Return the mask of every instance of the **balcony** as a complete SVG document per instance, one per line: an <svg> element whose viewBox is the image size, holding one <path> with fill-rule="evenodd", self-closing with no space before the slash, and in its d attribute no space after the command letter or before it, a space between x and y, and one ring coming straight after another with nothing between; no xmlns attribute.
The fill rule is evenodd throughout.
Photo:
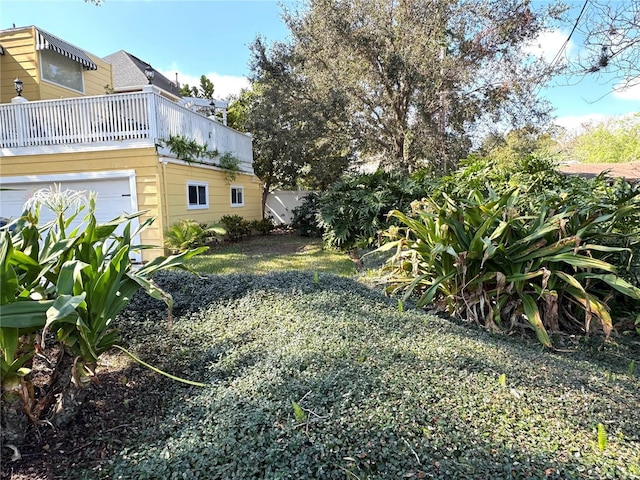
<svg viewBox="0 0 640 480"><path fill-rule="evenodd" d="M122 148L129 144L146 144L153 145L172 136L183 136L220 153L231 152L239 161L240 171L253 173L252 160L252 142L250 137L209 118L185 108L162 96L154 90L140 92L6 104L0 104L0 150L3 154L20 155L20 149L27 146L32 148L58 146L74 146L90 145L108 142L121 142ZM203 163L217 164L216 159L202 159Z"/></svg>

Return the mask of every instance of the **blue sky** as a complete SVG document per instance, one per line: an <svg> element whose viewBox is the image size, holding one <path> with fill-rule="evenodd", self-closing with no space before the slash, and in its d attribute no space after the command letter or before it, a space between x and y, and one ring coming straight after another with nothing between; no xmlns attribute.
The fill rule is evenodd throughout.
<svg viewBox="0 0 640 480"><path fill-rule="evenodd" d="M78 0L0 0L0 29L31 25L35 25L95 55L104 56L123 49L146 61L173 80L177 71L181 83L196 84L201 73L207 75L216 86L216 96L223 98L249 84L244 77L248 72L249 44L259 34L270 40L285 40L288 32L281 20L281 3L273 0L105 0L100 7ZM640 111L640 88L621 94L604 95L612 89L605 79L588 78L576 85L567 86L570 80L560 78L551 83L557 86L544 89L540 94L547 97L556 108L559 123L572 126L588 119ZM570 24L539 39L540 53L553 57L570 32ZM571 0L566 2L573 7L572 14L576 16L583 1ZM579 45L571 41L567 54L572 55L579 53ZM294 4L291 0L283 3L290 6Z"/></svg>

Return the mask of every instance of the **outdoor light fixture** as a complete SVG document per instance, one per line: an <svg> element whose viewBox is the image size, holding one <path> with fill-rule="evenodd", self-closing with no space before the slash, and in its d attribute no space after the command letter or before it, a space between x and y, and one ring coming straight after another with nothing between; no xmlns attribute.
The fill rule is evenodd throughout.
<svg viewBox="0 0 640 480"><path fill-rule="evenodd" d="M18 78L17 77L14 81L14 87L16 91L18 96L21 96L23 89L23 82Z"/></svg>
<svg viewBox="0 0 640 480"><path fill-rule="evenodd" d="M150 65L147 65L144 72L148 80L148 83L151 84L155 74L153 69L152 69Z"/></svg>

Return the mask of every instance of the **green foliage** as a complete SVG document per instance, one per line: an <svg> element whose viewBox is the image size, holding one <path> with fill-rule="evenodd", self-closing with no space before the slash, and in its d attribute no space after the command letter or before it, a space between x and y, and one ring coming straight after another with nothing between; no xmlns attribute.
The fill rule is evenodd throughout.
<svg viewBox="0 0 640 480"><path fill-rule="evenodd" d="M261 235L268 235L275 227L272 217L268 217L260 220L253 220L249 222L249 226L251 230L256 232Z"/></svg>
<svg viewBox="0 0 640 480"><path fill-rule="evenodd" d="M573 160L578 160L585 163L620 163L636 161L640 161L640 116L636 115L635 117L618 119L607 122L588 126L585 131L577 136L570 142L567 156Z"/></svg>
<svg viewBox="0 0 640 480"><path fill-rule="evenodd" d="M291 225L298 233L300 235L306 237L321 237L323 231L318 224L317 218L319 203L319 194L315 192L311 192L306 195L301 205L297 207L293 210Z"/></svg>
<svg viewBox="0 0 640 480"><path fill-rule="evenodd" d="M225 170L225 178L227 183L231 183L236 178L239 171L240 171L238 158L234 156L231 152L227 152L220 156L219 161L219 167Z"/></svg>
<svg viewBox="0 0 640 480"><path fill-rule="evenodd" d="M530 125L516 130L512 130L505 135L490 135L484 141L480 150L482 154L494 160L499 164L509 166L524 160L532 155L544 157L548 157L558 150L559 148L552 132L542 130Z"/></svg>
<svg viewBox="0 0 640 480"><path fill-rule="evenodd" d="M218 152L209 150L206 145L200 145L196 140L180 135L170 135L168 139L163 139L159 140L159 146L167 147L179 159L189 163L199 162L201 158L205 158L214 159L218 154Z"/></svg>
<svg viewBox="0 0 640 480"><path fill-rule="evenodd" d="M628 249L608 245L606 240L612 233L613 225L623 223L627 217L636 213L631 205L620 205L616 211L595 214L591 208L572 204L566 198L564 209L556 213L544 199L538 198L538 212L526 212L515 193L485 195L472 190L467 198L453 198L445 194L412 203L412 216L396 210L389 214L400 221L403 226L389 229L387 234L395 240L385 246L385 250L396 249L390 265L391 292L405 291L405 299L415 293L419 294L418 306L424 306L434 300L444 309L492 329L498 328L509 331L522 327L521 318L526 319L541 343L549 347L551 342L548 332L563 331L589 333L594 327L592 321L597 320L600 328L607 336L613 330L613 323L607 303L618 293L636 302L640 299L640 289L630 284L618 275L616 266L606 261Z"/></svg>
<svg viewBox="0 0 640 480"><path fill-rule="evenodd" d="M603 344L597 356L583 352L552 354L514 339L464 327L415 309L398 312L395 301L352 280L321 274L319 287L312 283L312 272L282 272L263 275L212 275L202 279L181 272L161 272L154 280L175 297L176 324L173 336L162 335L162 327L147 319L151 300L138 295L120 319L132 348L174 370L192 370L194 375L216 385L211 390L184 388L172 382L137 382L136 389L163 399L152 415L135 415L116 432L115 453L100 463L103 478L248 478L346 479L345 468L364 479L426 478L441 479L513 478L530 479L594 477L600 479L633 478L638 465L637 411L640 407L637 380L621 375L617 382L606 382L604 370L623 372L638 350L622 344ZM598 450L594 426L605 424L610 442L604 452ZM85 468L91 477L95 463L77 462L67 477L73 480ZM500 372L508 379L507 389L496 387ZM298 404L307 418L297 417L291 400Z"/></svg>
<svg viewBox="0 0 640 480"><path fill-rule="evenodd" d="M597 426L597 433L598 447L601 452L602 452L607 448L608 444L608 438L605 427L601 422Z"/></svg>
<svg viewBox="0 0 640 480"><path fill-rule="evenodd" d="M559 67L524 53L526 45L549 27L562 11L563 7L554 1L545 5L523 4L493 0L471 3L464 1L398 3L390 0L315 0L305 8L288 10L283 17L291 32L291 56L301 64L298 76L307 79L314 89L313 99L337 98L342 104L342 115L334 121L346 123L351 142L361 157L383 158L383 167L410 172L426 163L444 172L468 152L470 126L479 124L511 122L515 126L539 122L549 112L544 100L530 94L539 85L542 73ZM306 117L301 115L297 120L304 124Z"/></svg>
<svg viewBox="0 0 640 480"><path fill-rule="evenodd" d="M318 205L317 221L319 227L324 230L323 238L328 246L347 250L367 247L379 244L381 231L387 226L386 217L391 208L407 208L411 201L422 196L423 188L414 181L404 176L390 174L380 170L375 173L345 176L339 181L331 185L329 189L321 193L317 201Z"/></svg>
<svg viewBox="0 0 640 480"><path fill-rule="evenodd" d="M189 84L185 84L180 87L180 95L184 97L191 97L208 99L210 100L214 98L214 85L212 81L204 75L201 75L200 80L200 86L189 86Z"/></svg>
<svg viewBox="0 0 640 480"><path fill-rule="evenodd" d="M194 250L172 257L159 257L136 269L131 266L131 255L142 248L132 241L153 219L144 220L138 228L133 226L144 212L121 216L103 224L98 223L95 216L96 202L94 196L86 200L82 192L58 190L41 190L36 193L22 216L8 228L0 229L0 269L2 273L0 289L0 347L2 351L1 367L3 390L10 397L16 393L17 380L21 385L30 384L28 365L34 354L34 338L40 338L37 348L44 348L47 332L54 332L58 341L63 345L65 353L73 358L72 376L77 387L84 387L91 381L99 356L118 343L119 335L114 325L115 318L127 305L135 292L140 289L171 307L173 298L154 284L151 275L164 269L183 266L184 261L203 250ZM55 221L39 225L39 212L42 205L54 211ZM33 404L23 393L22 398L27 413ZM85 207L87 212L79 226L73 224ZM34 394L32 387L21 390Z"/></svg>
<svg viewBox="0 0 640 480"><path fill-rule="evenodd" d="M291 401L296 421L301 424L305 422L307 419L307 415L297 402L293 401Z"/></svg>
<svg viewBox="0 0 640 480"><path fill-rule="evenodd" d="M172 225L169 229L164 232L165 242L165 247L175 252L183 252L190 249L200 247L227 234L223 227L215 226L207 228L207 226L190 219L183 219Z"/></svg>
<svg viewBox="0 0 640 480"><path fill-rule="evenodd" d="M251 226L250 222L239 215L223 215L219 222L225 230L225 238L231 241L235 241L239 240L243 237L250 235L251 231Z"/></svg>
<svg viewBox="0 0 640 480"><path fill-rule="evenodd" d="M308 188L323 188L340 177L348 166L352 156L344 130L344 116L340 101L333 96L322 96L313 91L307 78L300 74L300 59L289 46L278 42L269 45L259 36L250 46L251 54L251 88L243 91L229 107L230 125L242 131L252 133L254 158L253 163L254 171L263 184L263 202L267 193L277 188L295 188L301 186Z"/></svg>

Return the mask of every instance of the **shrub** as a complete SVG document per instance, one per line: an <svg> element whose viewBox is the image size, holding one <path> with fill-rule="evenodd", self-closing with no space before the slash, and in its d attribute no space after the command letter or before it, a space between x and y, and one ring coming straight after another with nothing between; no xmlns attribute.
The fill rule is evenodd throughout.
<svg viewBox="0 0 640 480"><path fill-rule="evenodd" d="M226 234L226 232L223 228L215 226L207 228L207 226L190 219L184 219L172 225L169 229L164 232L165 240L165 246L174 252L183 252L190 249L202 246L212 241L213 239Z"/></svg>
<svg viewBox="0 0 640 480"><path fill-rule="evenodd" d="M301 205L297 207L293 210L293 215L291 225L298 233L300 235L306 237L322 237L323 230L318 224L317 216L318 218L319 194L315 192L310 192L304 199Z"/></svg>
<svg viewBox="0 0 640 480"><path fill-rule="evenodd" d="M256 232L261 235L268 235L275 227L275 226L271 217L269 217L259 220L253 220L249 222L250 229Z"/></svg>
<svg viewBox="0 0 640 480"><path fill-rule="evenodd" d="M223 227L226 232L225 238L232 241L236 241L245 236L250 235L251 231L250 222L239 215L224 215L219 222Z"/></svg>
<svg viewBox="0 0 640 480"><path fill-rule="evenodd" d="M390 210L407 208L412 200L423 197L424 188L412 179L377 170L374 174L362 174L347 176L332 185L327 191L322 193L318 200L318 212L317 216L318 226L324 230L323 238L328 246L348 250L355 248L363 248L379 244L381 231L387 226L387 215Z"/></svg>

